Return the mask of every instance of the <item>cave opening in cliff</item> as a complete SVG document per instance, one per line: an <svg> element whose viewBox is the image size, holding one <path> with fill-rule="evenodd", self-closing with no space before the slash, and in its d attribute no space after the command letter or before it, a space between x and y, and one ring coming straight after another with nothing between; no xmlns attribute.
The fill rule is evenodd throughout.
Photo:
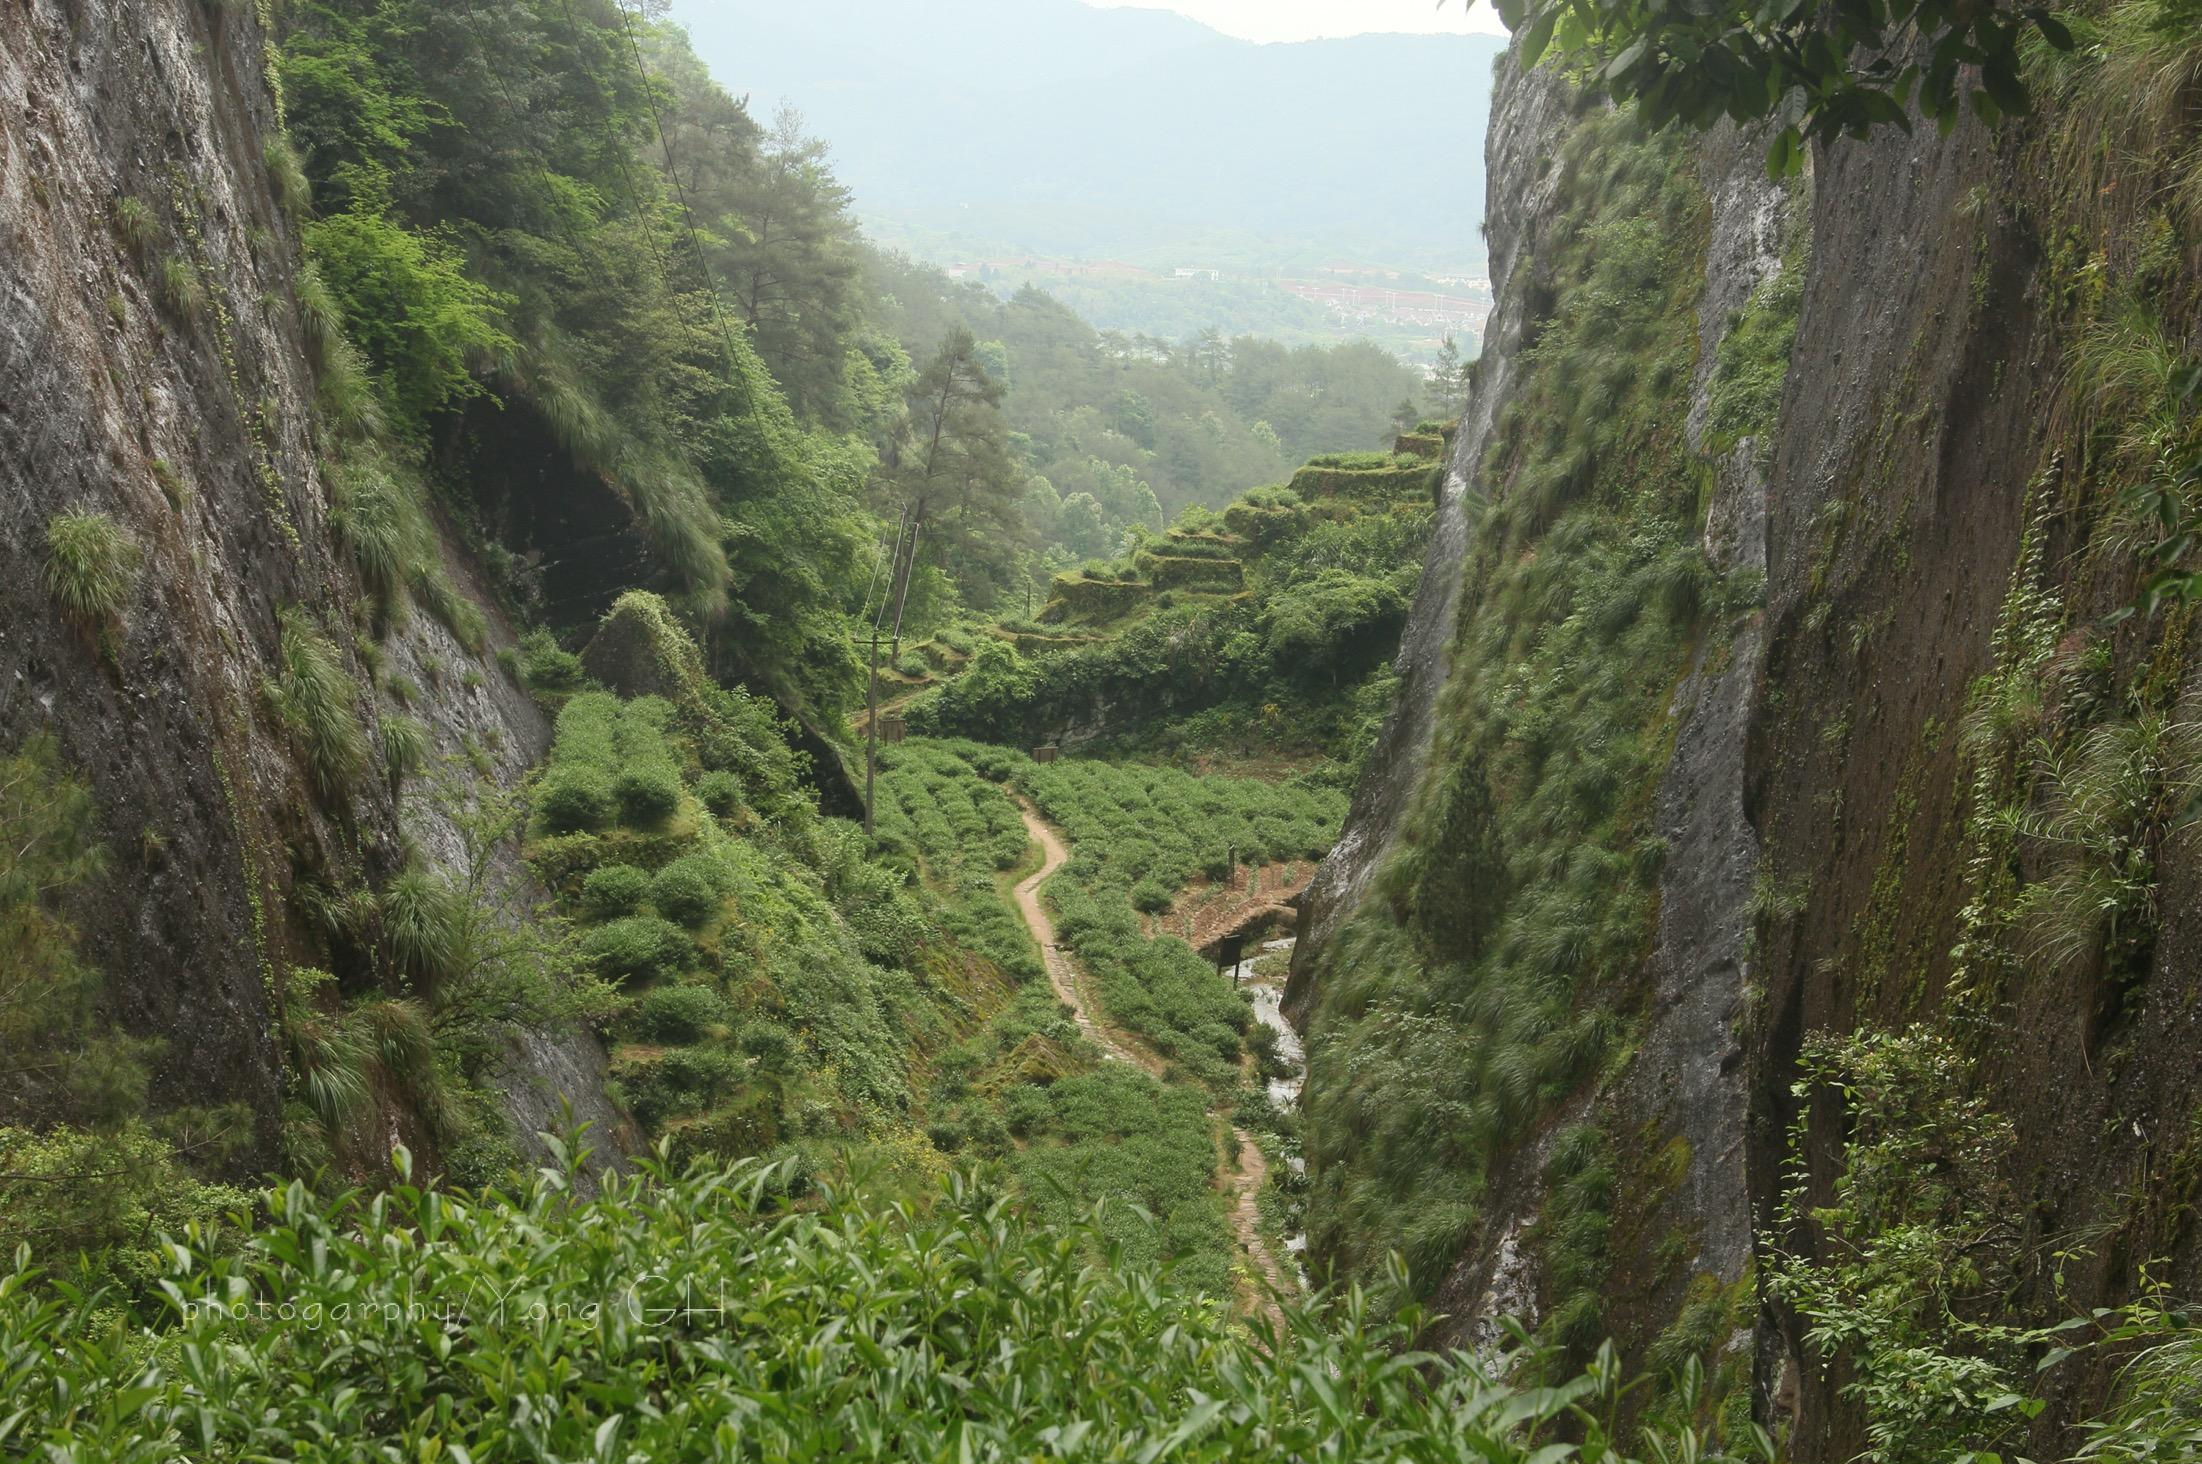
<svg viewBox="0 0 2202 1464"><path fill-rule="evenodd" d="M593 624L623 591L655 577L655 567L629 501L601 471L578 463L534 406L516 397L478 400L465 415L466 460L458 467L471 487L484 530L515 559L514 589L526 608L553 626L568 628Z"/></svg>

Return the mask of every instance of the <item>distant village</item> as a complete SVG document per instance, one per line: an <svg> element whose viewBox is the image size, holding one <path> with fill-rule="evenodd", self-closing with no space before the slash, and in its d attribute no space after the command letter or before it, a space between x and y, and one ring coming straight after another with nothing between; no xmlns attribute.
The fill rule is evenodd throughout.
<svg viewBox="0 0 2202 1464"><path fill-rule="evenodd" d="M1305 278L1275 278L1237 275L1221 269L1182 265L1165 272L1115 260L1090 261L1026 257L957 262L944 266L952 279L986 282L1031 277L1073 278L1100 282L1237 281L1269 285L1322 306L1343 324L1400 326L1479 337L1491 307L1491 287L1487 277L1459 275L1425 275L1343 262L1320 267Z"/></svg>

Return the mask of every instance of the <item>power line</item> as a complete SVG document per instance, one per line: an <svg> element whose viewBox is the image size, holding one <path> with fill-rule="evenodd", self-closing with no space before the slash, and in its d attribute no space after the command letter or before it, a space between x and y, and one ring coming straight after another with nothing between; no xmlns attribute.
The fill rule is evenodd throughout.
<svg viewBox="0 0 2202 1464"><path fill-rule="evenodd" d="M665 157L665 173L679 202L692 252L701 271L727 354L728 370L739 388L755 425L762 431L763 425L733 341L732 328L725 313L720 284L703 247L695 218L657 101L655 89L637 39L631 14L617 0L613 0L613 10L618 14L643 91L644 98Z"/></svg>

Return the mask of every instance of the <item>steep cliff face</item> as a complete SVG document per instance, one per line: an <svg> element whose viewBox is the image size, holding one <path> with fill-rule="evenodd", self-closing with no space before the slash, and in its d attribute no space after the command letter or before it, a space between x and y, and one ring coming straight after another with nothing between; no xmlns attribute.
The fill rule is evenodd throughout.
<svg viewBox="0 0 2202 1464"><path fill-rule="evenodd" d="M1540 72L1527 75L1502 62L1495 86L1487 145L1488 204L1484 226L1496 296L1465 410L1457 428L1440 487L1437 514L1418 587L1393 665L1401 680L1396 702L1366 759L1340 839L1322 863L1303 900L1303 942L1287 994L1287 1008L1304 1018L1311 958L1358 902L1397 835L1406 804L1428 759L1438 700L1447 676L1447 650L1457 621L1462 574L1470 533L1470 484L1483 455L1515 361L1535 323L1527 272L1519 268L1552 204L1560 172L1548 147L1563 129L1569 102L1565 88Z"/></svg>
<svg viewBox="0 0 2202 1464"><path fill-rule="evenodd" d="M253 8L172 0L101 6L40 1L0 14L0 413L0 747L50 731L67 765L92 786L109 871L76 894L85 952L101 975L104 1020L162 1043L153 1073L152 1105L244 1103L256 1128L236 1167L258 1171L274 1157L284 1098L278 1012L291 968L328 960L327 934L302 924L291 894L302 881L338 891L379 886L416 845L433 866L461 857L447 816L372 772L339 789L317 776L309 741L276 707L286 634L323 645L347 680L342 710L365 730L367 767L386 764L394 688L406 688L430 746L508 783L540 759L548 731L530 700L486 659L500 632L470 651L432 617L416 613L377 643L355 571L334 542L315 387L293 293L299 258L294 228L271 186L271 151L281 133ZM93 614L66 611L52 579L56 520L93 520L124 568L120 598ZM466 564L446 550L445 571L468 597Z"/></svg>
<svg viewBox="0 0 2202 1464"><path fill-rule="evenodd" d="M1309 1032L1310 1235L1318 1257L1373 1279L1384 1247L1404 1249L1444 1339L1485 1337L1496 1314L1522 1315L1569 1348L1609 1335L1656 1368L1699 1357L1730 1415L1752 1395L1806 1458L1850 1458L1885 1420L1873 1339L1825 1351L1812 1335L1881 1221L1848 1211L1835 1181L1869 1161L1888 1097L1849 1079L1910 1029L1933 1058L1910 1098L1977 1123L1981 1146L1912 1218L1972 1238L2006 1314L2042 1322L2132 1296L2144 1270L2192 1290L2202 1086L2191 1059L2202 1002L2192 801L2202 749L2189 611L2129 612L2156 536L2143 506L2192 422L2177 382L2194 348L2195 265L2171 163L2192 137L2178 46L2113 39L2037 76L2042 111L2022 124L1889 134L1816 150L1803 185L1768 184L1759 140L1726 128L1687 143L1665 188L1635 187L1647 159L1624 117L1583 105L1542 74L1501 80L1489 139L1490 223L1500 302L1447 484L1461 533L1433 550L1402 657L1402 699L1309 906L1293 986ZM1942 1324L1885 1318L1912 1345L2017 1366L1968 1299ZM2075 1363L2051 1378L2034 1446L2104 1395L2105 1375ZM1643 594L1664 605L1670 633L1646 636ZM1687 483L1687 508L1645 509ZM1678 522L1686 558L1655 543Z"/></svg>
<svg viewBox="0 0 2202 1464"><path fill-rule="evenodd" d="M2011 1297L2023 1314L2049 1320L2131 1296L2145 1266L2181 1294L2202 1278L2191 1209L2202 1152L2202 942L2193 802L2202 673L2186 608L2131 615L2142 558L2156 537L2134 506L2177 443L2181 409L2165 378L2195 347L2197 261L2177 202L2161 188L2166 160L2191 138L2187 114L2155 111L2178 48L2151 60L2110 47L2052 87L2043 116L1995 133L1967 125L1947 139L1886 135L1815 158L1813 256L1771 478L1767 668L1752 709L1748 805L1767 850L1760 1017L1752 1033L1752 1191L1763 1201L1782 1186L1783 1135L1801 1120L1804 1140L1790 1155L1824 1203L1844 1162L1845 1114L1822 1089L1802 1111L1789 1085L1799 1051L1824 1034L1928 1024L1962 1056L1969 1087L2010 1129L1997 1183L2006 1188ZM1857 1449L1868 1421L1845 1381L1797 1358L1802 1321L1783 1312L1801 1446L1818 1458ZM2049 1378L2053 1407L2034 1442L2104 1385L2104 1374L2070 1367ZM1823 1258L1829 1242L1808 1230L1784 1243ZM2061 1268L2046 1258L2063 1244L2079 1253Z"/></svg>

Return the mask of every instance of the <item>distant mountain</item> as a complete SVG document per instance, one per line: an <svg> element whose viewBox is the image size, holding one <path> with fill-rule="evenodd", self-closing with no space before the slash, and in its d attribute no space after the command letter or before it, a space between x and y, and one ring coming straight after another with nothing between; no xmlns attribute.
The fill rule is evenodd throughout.
<svg viewBox="0 0 2202 1464"><path fill-rule="evenodd" d="M1481 268L1482 146L1498 37L1373 35L1270 46L1236 40L1165 11L1092 8L1072 0L942 0L854 5L763 0L676 0L671 9L717 77L765 118L785 99L833 146L837 169L883 237L935 256L1006 250L1173 265L1275 269L1326 263L1337 258L1438 271Z"/></svg>

